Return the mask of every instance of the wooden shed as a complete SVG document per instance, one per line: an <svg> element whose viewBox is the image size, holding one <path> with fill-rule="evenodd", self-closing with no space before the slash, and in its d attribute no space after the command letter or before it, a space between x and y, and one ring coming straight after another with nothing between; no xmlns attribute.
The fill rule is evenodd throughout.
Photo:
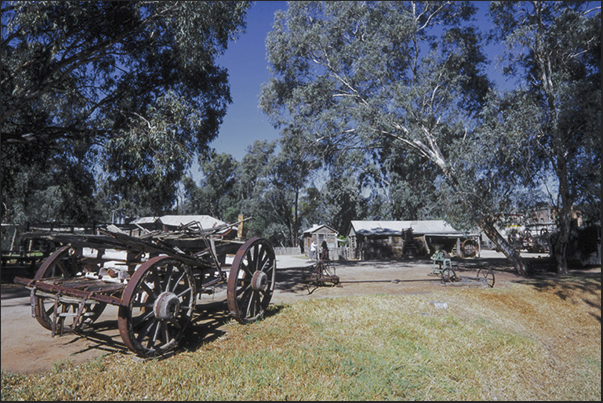
<svg viewBox="0 0 603 403"><path fill-rule="evenodd" d="M454 255L463 255L463 248L466 246L464 255L479 254L479 235L456 230L444 220L424 220L422 221L352 221L348 234L350 258L361 259L374 259L410 257L430 255L434 252L434 245L439 245L445 250Z"/></svg>
<svg viewBox="0 0 603 403"><path fill-rule="evenodd" d="M325 240L330 251L336 250L338 246L337 238L338 232L332 228L326 225L319 225L315 224L309 229L303 232L303 238L302 240L305 254L309 256L310 252L310 248L312 241L315 241L317 245L321 245Z"/></svg>

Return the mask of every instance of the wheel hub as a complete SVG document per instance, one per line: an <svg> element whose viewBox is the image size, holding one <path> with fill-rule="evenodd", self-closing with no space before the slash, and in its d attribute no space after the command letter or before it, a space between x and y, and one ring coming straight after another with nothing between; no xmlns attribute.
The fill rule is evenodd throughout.
<svg viewBox="0 0 603 403"><path fill-rule="evenodd" d="M251 284L254 291L264 291L267 289L268 283L268 279L267 274L261 271L256 271L253 276Z"/></svg>
<svg viewBox="0 0 603 403"><path fill-rule="evenodd" d="M171 320L175 318L180 308L180 301L176 294L166 291L159 295L154 304L154 313L157 319L162 321L166 321Z"/></svg>

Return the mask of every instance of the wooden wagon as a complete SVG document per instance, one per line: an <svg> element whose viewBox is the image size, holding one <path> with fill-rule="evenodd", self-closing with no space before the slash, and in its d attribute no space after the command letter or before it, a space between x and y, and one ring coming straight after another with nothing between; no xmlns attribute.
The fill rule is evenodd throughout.
<svg viewBox="0 0 603 403"><path fill-rule="evenodd" d="M113 225L93 235L81 235L50 233L34 233L26 235L54 241L63 245L45 260L32 279L16 277L14 281L31 289L32 316L54 336L66 332L78 332L91 325L101 314L108 304L118 306L118 327L124 343L132 351L142 357L161 355L176 348L192 318L198 296L203 293L211 293L221 284L226 284L228 307L232 316L242 324L261 319L269 304L275 287L276 264L274 250L268 241L262 238L255 238L245 241L223 240L216 234L225 227L239 225L237 223L204 230L198 222L191 222L173 231L153 231L137 237L129 235Z"/></svg>

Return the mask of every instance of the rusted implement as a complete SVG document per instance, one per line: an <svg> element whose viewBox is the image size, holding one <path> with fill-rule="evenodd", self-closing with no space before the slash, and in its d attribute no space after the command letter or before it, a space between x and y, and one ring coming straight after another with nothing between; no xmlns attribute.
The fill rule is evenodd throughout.
<svg viewBox="0 0 603 403"><path fill-rule="evenodd" d="M458 276L452 266L452 260L449 254L445 250L444 252L437 247L435 253L430 257L433 262L432 265L432 271L427 275L432 275L439 276L442 283L446 284L446 283L475 281L484 282L491 288L494 286L495 280L494 271L490 268L481 268L477 270L476 276Z"/></svg>
<svg viewBox="0 0 603 403"><path fill-rule="evenodd" d="M326 260L319 260L313 265L304 267L302 270L302 282L305 283L309 294L310 294L320 286L337 286L340 282L340 278L336 274L335 268Z"/></svg>
<svg viewBox="0 0 603 403"><path fill-rule="evenodd" d="M471 281L482 282L486 284L491 288L494 287L495 281L494 271L490 268L481 268L477 270L476 276L461 276L457 275L453 268L446 268L441 271L441 282L445 284L450 283L462 282L466 283Z"/></svg>
<svg viewBox="0 0 603 403"><path fill-rule="evenodd" d="M426 281L421 279L411 280L392 279L390 280L383 279L359 280L342 280L336 274L335 267L331 265L329 261L324 260L320 260L313 264L302 268L302 282L305 284L309 294L313 293L318 287L325 286L339 286L346 283L392 283L396 284L405 282ZM442 284L445 285L453 283L467 284L471 282L479 282L485 284L490 288L494 287L495 281L494 271L490 268L481 268L477 270L476 276L458 276L452 266L450 256L442 253L437 253L432 256L433 263L432 270L428 275L434 275L439 277Z"/></svg>
<svg viewBox="0 0 603 403"><path fill-rule="evenodd" d="M130 236L113 225L96 235L81 235L50 233L35 233L28 236L50 239L64 244L43 262L33 279L16 277L14 281L31 289L32 316L54 336L68 332L78 332L89 326L100 316L107 304L118 306L118 327L124 344L132 351L142 357L161 355L177 347L191 321L198 296L203 293L212 294L219 285L226 284L228 307L232 316L242 324L260 319L269 305L275 285L276 265L274 250L268 241L262 238L254 238L245 242L221 239L220 232L240 224L236 223L204 230L198 222L191 222L173 231L149 231L138 237ZM233 263L228 263L228 256L234 255Z"/></svg>

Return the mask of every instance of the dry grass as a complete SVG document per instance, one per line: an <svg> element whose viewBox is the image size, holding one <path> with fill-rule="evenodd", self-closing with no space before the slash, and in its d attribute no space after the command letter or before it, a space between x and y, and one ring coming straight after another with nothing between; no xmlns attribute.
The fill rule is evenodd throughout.
<svg viewBox="0 0 603 403"><path fill-rule="evenodd" d="M270 317L245 327L232 322L226 326L226 334L214 341L164 360L139 361L127 355L114 354L78 367L63 363L48 373L29 375L2 373L2 400L343 400L601 400L600 300L601 279L570 278L559 281L526 282L499 289L448 288L436 294L412 295L379 295L305 301L291 305L273 307ZM437 309L430 301L446 302L449 309Z"/></svg>

